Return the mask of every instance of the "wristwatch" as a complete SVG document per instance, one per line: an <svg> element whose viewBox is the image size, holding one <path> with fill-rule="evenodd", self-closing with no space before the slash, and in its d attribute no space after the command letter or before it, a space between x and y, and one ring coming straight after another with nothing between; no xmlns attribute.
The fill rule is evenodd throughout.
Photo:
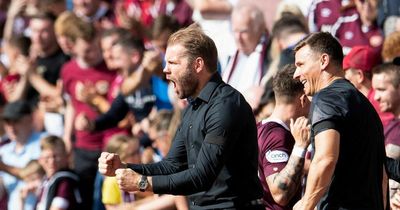
<svg viewBox="0 0 400 210"><path fill-rule="evenodd" d="M139 182L138 183L138 187L141 192L147 191L146 190L148 186L148 181L147 176L142 175Z"/></svg>

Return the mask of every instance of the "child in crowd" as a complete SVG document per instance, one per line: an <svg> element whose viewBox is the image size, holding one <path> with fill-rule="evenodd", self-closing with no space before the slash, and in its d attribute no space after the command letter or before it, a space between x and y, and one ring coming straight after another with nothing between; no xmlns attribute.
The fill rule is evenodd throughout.
<svg viewBox="0 0 400 210"><path fill-rule="evenodd" d="M66 210L73 210L80 209L79 206L81 202L81 196L78 187L78 176L68 168L68 157L65 145L63 140L56 136L47 136L40 141L41 153L39 159L40 164L43 168L46 174L46 178L41 187L41 191L37 206L37 210L47 210L51 209Z"/></svg>
<svg viewBox="0 0 400 210"><path fill-rule="evenodd" d="M141 163L140 158L140 144L138 138L131 137L124 135L114 135L108 143L106 147L106 151L111 153L115 153L119 155L122 161L137 164ZM124 192L119 189L117 181L115 177L105 177L102 188L102 202L104 203L107 210L119 208L132 202L138 197L142 197L146 195L139 195L142 193L133 194L127 193L129 192Z"/></svg>
<svg viewBox="0 0 400 210"><path fill-rule="evenodd" d="M34 196L38 196L40 187L44 178L45 174L45 172L37 160L31 160L26 166L20 170L19 174L22 180L26 183L20 190L20 201L18 205L20 210L23 210L24 208L25 201L30 193L32 193L36 195Z"/></svg>

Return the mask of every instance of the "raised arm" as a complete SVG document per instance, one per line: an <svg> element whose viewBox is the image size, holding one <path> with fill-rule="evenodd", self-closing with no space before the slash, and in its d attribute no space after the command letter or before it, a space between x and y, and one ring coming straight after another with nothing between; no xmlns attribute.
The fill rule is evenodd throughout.
<svg viewBox="0 0 400 210"><path fill-rule="evenodd" d="M310 135L310 129L308 125L307 126L308 120L304 117L299 117L294 123L292 119L290 125L292 134L296 142L294 146L293 150L290 156L289 160L284 168L280 172L267 176L266 180L272 196L276 203L283 206L287 205L290 201L293 196L298 192L299 187L301 187L301 178L303 173L304 163L304 159L309 142Z"/></svg>

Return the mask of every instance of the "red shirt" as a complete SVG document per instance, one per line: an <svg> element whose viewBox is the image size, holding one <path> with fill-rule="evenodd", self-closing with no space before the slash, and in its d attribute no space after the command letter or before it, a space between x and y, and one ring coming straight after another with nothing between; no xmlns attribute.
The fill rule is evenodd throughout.
<svg viewBox="0 0 400 210"><path fill-rule="evenodd" d="M89 105L76 99L76 86L79 81L84 84L89 83L93 84L96 88L96 93L106 97L111 85L111 84L115 77L115 72L108 70L104 62L101 63L94 67L83 69L79 67L75 59L74 59L64 65L62 69L61 75L62 81L63 79L64 90L70 97L70 99L75 111L75 118L79 113L84 113L90 120L94 120L99 114L96 109ZM101 150L103 147L103 132L75 131L76 140L75 145L76 148L91 150Z"/></svg>
<svg viewBox="0 0 400 210"><path fill-rule="evenodd" d="M311 4L310 8L309 17L308 15L310 29L312 32L323 31L329 32L333 26L340 16L341 0L313 0L312 4Z"/></svg>
<svg viewBox="0 0 400 210"><path fill-rule="evenodd" d="M360 16L355 8L349 8L343 12L341 16L332 28L332 33L339 41L343 47L344 54L346 54L350 51L353 46L364 45L368 45L374 48L375 50L380 51L382 47L384 37L383 36L383 32L375 25L367 27L362 25L361 21Z"/></svg>

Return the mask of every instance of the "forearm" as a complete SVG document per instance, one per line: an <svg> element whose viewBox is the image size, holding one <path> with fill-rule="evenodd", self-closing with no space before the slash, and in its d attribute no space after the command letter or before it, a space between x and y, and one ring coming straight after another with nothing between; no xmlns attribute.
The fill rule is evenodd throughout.
<svg viewBox="0 0 400 210"><path fill-rule="evenodd" d="M150 164L128 164L127 167L131 169L140 174L149 176L162 175L167 175L179 172L187 169L187 156L185 143L183 138L181 138L178 134L172 142L171 148L165 158L161 161L156 163Z"/></svg>
<svg viewBox="0 0 400 210"><path fill-rule="evenodd" d="M90 103L101 113L106 113L110 108L110 104L103 96L97 95L91 99Z"/></svg>
<svg viewBox="0 0 400 210"><path fill-rule="evenodd" d="M149 176L166 175L173 174L181 171L187 169L187 165L173 160L165 160L165 159L161 161L156 163L148 164L127 164L127 167L133 170L138 173Z"/></svg>
<svg viewBox="0 0 400 210"><path fill-rule="evenodd" d="M206 14L230 14L232 10L232 5L226 0L195 0L195 6L203 15Z"/></svg>
<svg viewBox="0 0 400 210"><path fill-rule="evenodd" d="M114 100L111 105L110 109L105 113L96 118L94 122L94 129L98 131L103 130L117 126L120 121L125 117L129 110L129 108L125 101L124 102L124 98L122 95L118 95Z"/></svg>
<svg viewBox="0 0 400 210"><path fill-rule="evenodd" d="M141 67L141 68L131 73L128 77L124 79L123 83L121 85L120 91L122 94L122 95L126 96L133 93L135 91L143 84L149 80L151 76L148 72Z"/></svg>
<svg viewBox="0 0 400 210"><path fill-rule="evenodd" d="M29 74L29 81L31 84L35 89L37 91L42 95L57 96L58 93L55 85L53 85L48 82L38 74L36 73L33 73Z"/></svg>
<svg viewBox="0 0 400 210"><path fill-rule="evenodd" d="M75 111L70 101L66 103L67 104L65 112L64 127L64 135L63 140L64 140L68 151L70 152L72 148L71 135L72 137L73 129L73 123L74 113Z"/></svg>
<svg viewBox="0 0 400 210"><path fill-rule="evenodd" d="M306 190L304 195L302 199L304 209L314 209L314 208L327 190L331 182L332 176L334 172L335 168L336 162L334 158L328 157L321 158L315 159L311 162L308 176L307 181Z"/></svg>
<svg viewBox="0 0 400 210"><path fill-rule="evenodd" d="M268 182L269 187L271 191L272 196L275 201L276 202L281 205L287 205L292 197L298 192L299 187L301 187L301 181L302 173L304 165L304 158L299 157L292 154L287 164L280 172L273 175L272 179L272 183ZM266 178L269 179L269 177Z"/></svg>

